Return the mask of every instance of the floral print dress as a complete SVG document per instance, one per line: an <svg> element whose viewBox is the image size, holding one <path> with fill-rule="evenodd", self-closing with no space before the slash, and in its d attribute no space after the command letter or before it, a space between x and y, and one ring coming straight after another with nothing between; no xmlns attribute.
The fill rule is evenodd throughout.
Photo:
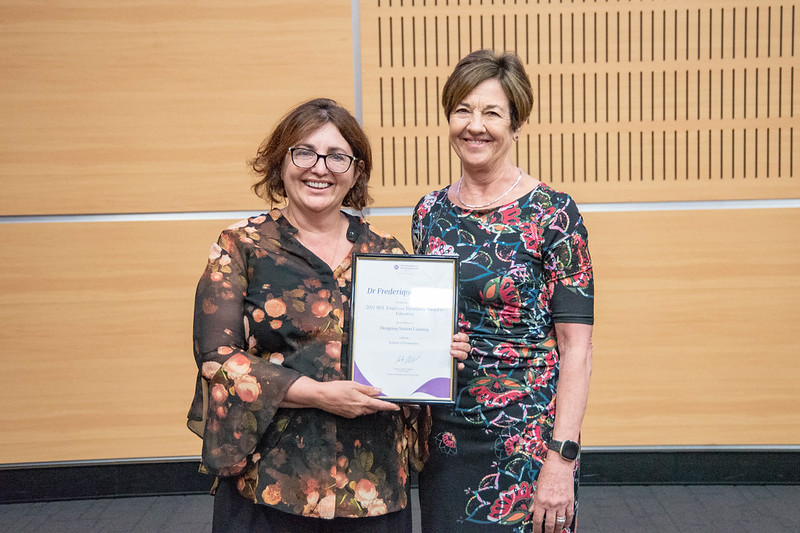
<svg viewBox="0 0 800 533"><path fill-rule="evenodd" d="M239 493L254 502L297 515L323 518L376 516L406 508L408 501L408 452L403 415L387 412L347 419L316 409L279 408L288 388L302 375L320 381L345 380L351 267L350 256L334 271L295 238L296 230L277 208L266 214L250 218L225 229L214 246L197 288L194 319L194 352L199 371L195 398L189 413L190 422L203 419L203 382L207 383L207 404L202 453L203 469L219 476L236 476ZM405 254L402 244L389 235L379 233L360 218L351 216L347 235L355 252Z"/></svg>
<svg viewBox="0 0 800 533"><path fill-rule="evenodd" d="M532 515L528 513L555 419L559 357L554 322L593 323L593 279L586 232L580 213L570 197L540 183L533 191L515 201L494 209L481 211L461 209L448 199L448 188L423 197L414 210L412 233L415 253L438 255L457 254L460 258L459 313L460 327L468 333L474 348L459 376L455 406L432 406L430 458L419 476L423 531L497 531L532 531ZM578 468L576 461L575 488L577 492ZM564 531L575 530L572 523Z"/></svg>

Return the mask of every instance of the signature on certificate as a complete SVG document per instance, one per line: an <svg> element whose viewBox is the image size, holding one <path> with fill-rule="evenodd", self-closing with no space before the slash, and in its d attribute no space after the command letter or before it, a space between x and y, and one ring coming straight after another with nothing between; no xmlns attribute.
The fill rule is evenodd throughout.
<svg viewBox="0 0 800 533"><path fill-rule="evenodd" d="M412 364L416 362L420 359L421 355L402 354L396 357L396 364L401 365L408 365Z"/></svg>

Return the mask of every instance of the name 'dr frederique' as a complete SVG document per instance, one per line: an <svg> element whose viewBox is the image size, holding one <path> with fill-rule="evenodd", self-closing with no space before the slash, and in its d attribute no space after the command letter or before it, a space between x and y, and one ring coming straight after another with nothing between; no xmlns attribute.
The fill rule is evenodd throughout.
<svg viewBox="0 0 800 533"><path fill-rule="evenodd" d="M379 288L367 287L367 294L372 294L385 296L386 295L400 295L405 297L409 297L411 293L411 290L392 288L387 289Z"/></svg>

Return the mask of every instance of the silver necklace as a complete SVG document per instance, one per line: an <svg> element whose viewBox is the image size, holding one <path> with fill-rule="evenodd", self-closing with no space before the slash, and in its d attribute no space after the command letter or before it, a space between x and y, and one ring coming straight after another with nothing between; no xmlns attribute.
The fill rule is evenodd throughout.
<svg viewBox="0 0 800 533"><path fill-rule="evenodd" d="M465 206L471 209L480 209L491 205L497 202L504 197L510 193L518 184L521 180L523 173L522 169L520 168L519 175L516 180L509 189L508 189L495 199L487 203L478 205L473 205L466 202L462 199L460 194L461 188L463 181L463 173L460 179L456 191L456 195L460 203Z"/></svg>

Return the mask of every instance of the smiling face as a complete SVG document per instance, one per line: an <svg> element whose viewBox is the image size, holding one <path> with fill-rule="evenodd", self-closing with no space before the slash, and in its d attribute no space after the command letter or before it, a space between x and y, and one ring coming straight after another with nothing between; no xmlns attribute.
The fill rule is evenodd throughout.
<svg viewBox="0 0 800 533"><path fill-rule="evenodd" d="M343 200L356 181L361 172L360 162L356 159L346 173L333 173L328 170L323 159L319 158L314 166L307 169L299 168L294 164L288 151L283 161L282 179L291 210L299 210L309 214L324 214L341 209ZM353 156L353 150L336 126L331 123L325 123L324 125L296 143L295 147L308 149L322 155L337 153Z"/></svg>
<svg viewBox="0 0 800 533"><path fill-rule="evenodd" d="M449 118L449 135L450 145L461 160L465 168L471 171L481 171L488 172L502 168L509 163L511 150L516 132L511 129L510 104L499 82L495 77L484 81L475 87L453 110Z"/></svg>

